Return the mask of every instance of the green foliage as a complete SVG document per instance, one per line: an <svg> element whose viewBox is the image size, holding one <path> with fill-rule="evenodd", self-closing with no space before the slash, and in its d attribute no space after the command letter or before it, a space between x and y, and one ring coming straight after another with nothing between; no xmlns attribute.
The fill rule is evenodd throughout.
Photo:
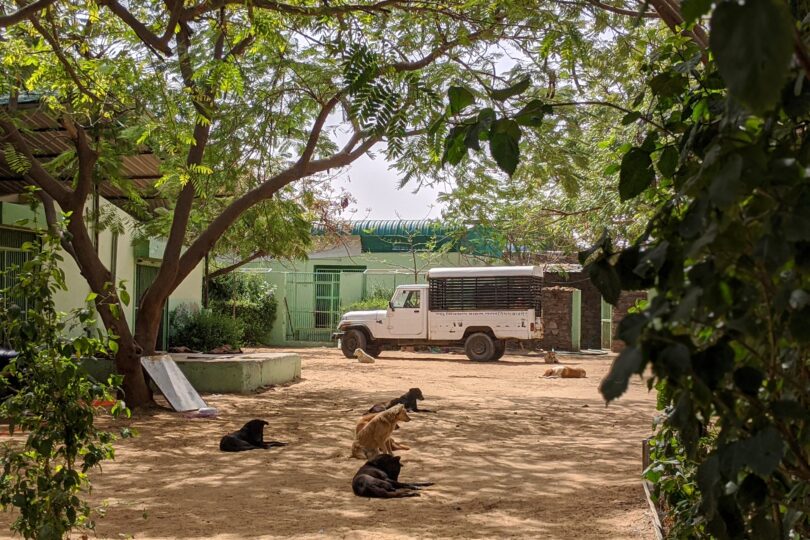
<svg viewBox="0 0 810 540"><path fill-rule="evenodd" d="M387 309L389 302L393 296L393 289L377 288L372 291L372 293L363 299L341 308L342 312L355 311L366 311Z"/></svg>
<svg viewBox="0 0 810 540"><path fill-rule="evenodd" d="M64 275L60 269L59 242L55 236L45 235L34 245L28 244L23 247L30 257L21 267L5 270L13 276L10 287L0 291L0 298L10 299L0 304L0 320L5 344L20 353L0 374L0 416L8 420L10 433L21 432L26 435L25 440L8 440L2 444L0 487L0 504L4 510L16 509L19 514L11 526L12 530L26 538L58 540L65 537L74 529L93 529L90 504L83 498L91 489L88 473L106 460L114 458L113 435L96 427L95 418L100 412L96 401L113 401L112 415L129 414L123 402L115 400L116 387L122 380L116 375L105 382L93 381L77 365L80 359L114 352L116 344L102 337L93 318L94 312L90 297L86 308L76 310L66 319L54 309L53 293L65 290ZM76 337L67 337L73 328L83 331ZM27 299L26 306L21 306L12 299ZM123 437L130 434L128 430L122 430Z"/></svg>
<svg viewBox="0 0 810 540"><path fill-rule="evenodd" d="M272 288L267 283L260 275L233 272L216 278L209 283L210 308L213 312L238 320L244 328L243 342L252 345L265 344L269 343L269 335L277 314L277 301Z"/></svg>
<svg viewBox="0 0 810 540"><path fill-rule="evenodd" d="M234 348L240 348L243 344L245 332L245 326L243 322L229 314L225 314L207 309L198 310L182 305L174 309L170 315L170 329L169 342L171 346L184 346L196 351L207 352L217 347L228 345Z"/></svg>
<svg viewBox="0 0 810 540"><path fill-rule="evenodd" d="M762 2L719 2L712 16L711 53L708 63L701 63L701 50L682 36L674 36L658 48L648 67L653 116L659 126L641 147L653 157L658 156L658 175L654 183L647 161L633 164L632 173L640 176L624 194L655 199L658 209L642 235L623 249L616 249L607 237L582 256L606 297L611 297L617 280L623 289L656 288L656 295L643 310L627 317L617 330L627 346L600 387L606 400L622 395L630 377L652 367L652 384L666 383L667 415L656 442L654 479L665 483L658 489L674 522L674 537L759 538L804 538L810 536L810 518L807 513L810 479L810 327L810 257L808 154L805 128L810 119L810 87L800 66L788 68L792 51L805 48L807 4L792 3L792 18L785 2L767 0ZM629 147L622 163L637 160L638 149Z"/></svg>

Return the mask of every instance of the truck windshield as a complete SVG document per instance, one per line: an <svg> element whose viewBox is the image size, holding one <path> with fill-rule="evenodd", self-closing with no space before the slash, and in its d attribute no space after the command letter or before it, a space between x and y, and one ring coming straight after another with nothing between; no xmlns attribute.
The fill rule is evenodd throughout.
<svg viewBox="0 0 810 540"><path fill-rule="evenodd" d="M395 309L396 308L407 308L418 309L420 306L420 291L410 290L412 291L403 291L396 295L392 302Z"/></svg>

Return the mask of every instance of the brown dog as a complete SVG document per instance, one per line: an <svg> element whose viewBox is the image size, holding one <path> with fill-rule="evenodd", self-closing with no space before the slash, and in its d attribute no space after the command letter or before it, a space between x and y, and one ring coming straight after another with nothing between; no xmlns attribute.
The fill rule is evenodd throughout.
<svg viewBox="0 0 810 540"><path fill-rule="evenodd" d="M586 372L583 368L563 366L558 366L549 369L544 373L543 377L550 378L586 378Z"/></svg>
<svg viewBox="0 0 810 540"><path fill-rule="evenodd" d="M371 416L363 427L358 427L353 448L353 456L356 450L362 452L368 460L381 453L391 453L395 443L389 441L393 432L397 427L398 422L407 422L411 420L402 404L372 416L367 414L365 418Z"/></svg>
<svg viewBox="0 0 810 540"><path fill-rule="evenodd" d="M352 446L352 457L359 459L366 459L364 450L360 445L357 439L357 434L379 413L371 413L363 416L357 423L355 431L355 439ZM397 442L390 436L386 443L386 453L391 454L396 450L409 450L410 447ZM397 424L394 429L400 429Z"/></svg>

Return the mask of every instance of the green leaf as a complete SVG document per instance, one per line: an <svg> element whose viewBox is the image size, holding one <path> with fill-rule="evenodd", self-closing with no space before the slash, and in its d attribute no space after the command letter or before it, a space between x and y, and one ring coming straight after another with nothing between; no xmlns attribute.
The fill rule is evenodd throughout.
<svg viewBox="0 0 810 540"><path fill-rule="evenodd" d="M498 101L502 101L521 94L528 89L531 81L529 76L527 76L514 84L506 88L500 89L494 89L490 90L489 94L491 98Z"/></svg>
<svg viewBox="0 0 810 540"><path fill-rule="evenodd" d="M655 177L650 156L650 154L639 148L631 148L624 156L622 160L620 175L619 192L621 200L624 201L631 199L637 196L650 186Z"/></svg>
<svg viewBox="0 0 810 540"><path fill-rule="evenodd" d="M667 146L662 151L657 163L659 172L665 177L671 178L676 173L679 157L679 151L673 146Z"/></svg>
<svg viewBox="0 0 810 540"><path fill-rule="evenodd" d="M760 114L773 108L778 102L786 77L793 50L795 28L787 3L781 0L749 0L742 4L732 1L721 1L711 17L710 47L715 57L719 71L731 94L756 113Z"/></svg>
<svg viewBox="0 0 810 540"><path fill-rule="evenodd" d="M493 122L490 131L490 151L493 157L500 168L511 176L516 169L519 159L520 150L519 143L521 132L517 122L507 119L500 119Z"/></svg>
<svg viewBox="0 0 810 540"><path fill-rule="evenodd" d="M689 25L708 12L714 0L684 0L681 4L681 13L684 19L685 25Z"/></svg>
<svg viewBox="0 0 810 540"><path fill-rule="evenodd" d="M457 86L451 86L448 91L449 106L450 114L455 115L462 111L466 107L475 103L475 98L471 91L463 87Z"/></svg>
<svg viewBox="0 0 810 540"><path fill-rule="evenodd" d="M616 337L620 339L629 345L635 345L639 338L649 319L644 315L637 313L632 313L625 316L619 323L616 333Z"/></svg>
<svg viewBox="0 0 810 540"><path fill-rule="evenodd" d="M621 125L628 125L638 120L642 116L640 112L636 111L631 111L624 115L621 121Z"/></svg>
<svg viewBox="0 0 810 540"><path fill-rule="evenodd" d="M721 209L729 208L735 200L746 192L745 186L741 179L743 164L743 160L740 154L735 153L730 155L719 171L715 174L709 189L709 198Z"/></svg>
<svg viewBox="0 0 810 540"><path fill-rule="evenodd" d="M617 271L607 260L602 259L596 261L588 266L588 273L592 282L597 288L608 303L615 305L621 292L621 283Z"/></svg>
<svg viewBox="0 0 810 540"><path fill-rule="evenodd" d="M784 454L784 444L781 436L778 430L772 426L768 426L743 443L745 447L741 450L746 459L746 464L756 473L761 476L766 477L775 471L781 460Z"/></svg>
<svg viewBox="0 0 810 540"><path fill-rule="evenodd" d="M748 366L743 366L734 371L733 378L736 385L743 393L754 397L758 392L764 378L763 373L758 369Z"/></svg>
<svg viewBox="0 0 810 540"><path fill-rule="evenodd" d="M542 123L545 114L551 112L551 107L543 103L542 101L536 99L531 101L516 114L514 118L517 123L524 126L533 127L539 127Z"/></svg>
<svg viewBox="0 0 810 540"><path fill-rule="evenodd" d="M640 350L636 347L627 347L614 360L608 373L601 382L599 388L600 392L606 401L611 401L621 396L627 389L630 377L635 373L640 373L643 369L644 364L643 357Z"/></svg>
<svg viewBox="0 0 810 540"><path fill-rule="evenodd" d="M124 289L119 290L119 297L122 303L126 306L128 306L130 302L130 296L128 292Z"/></svg>

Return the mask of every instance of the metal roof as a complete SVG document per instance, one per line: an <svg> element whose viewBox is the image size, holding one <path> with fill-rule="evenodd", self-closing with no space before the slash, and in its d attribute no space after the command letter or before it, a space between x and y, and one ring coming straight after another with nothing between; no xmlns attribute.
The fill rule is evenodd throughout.
<svg viewBox="0 0 810 540"><path fill-rule="evenodd" d="M498 257L503 253L503 246L495 240L489 230L477 225L462 227L448 225L437 220L428 219L424 220L364 220L348 222L340 233L360 237L362 252L373 253L382 253L438 250L450 244L448 249L453 252L464 252L476 255ZM317 224L313 229L313 234L318 235L324 234L325 229Z"/></svg>
<svg viewBox="0 0 810 540"><path fill-rule="evenodd" d="M45 163L66 151L75 148L65 129L57 120L42 109L38 95L34 94L20 95L15 115L26 127L21 132L32 151L33 155ZM122 179L132 182L132 186L149 204L150 208L164 205L153 185L161 176L159 159L148 149L144 149L140 152L122 157L119 174ZM30 183L13 171L7 162L4 153L0 153L0 195L23 193ZM124 192L109 182L101 182L99 186L99 194L106 199L120 206L129 200ZM0 106L8 105L8 97L0 98ZM72 182L72 178L61 178L67 183Z"/></svg>
<svg viewBox="0 0 810 540"><path fill-rule="evenodd" d="M438 268L430 269L427 273L428 279L458 277L495 277L518 276L528 276L543 277L543 269L539 266L499 266L497 267L474 267L452 268Z"/></svg>

